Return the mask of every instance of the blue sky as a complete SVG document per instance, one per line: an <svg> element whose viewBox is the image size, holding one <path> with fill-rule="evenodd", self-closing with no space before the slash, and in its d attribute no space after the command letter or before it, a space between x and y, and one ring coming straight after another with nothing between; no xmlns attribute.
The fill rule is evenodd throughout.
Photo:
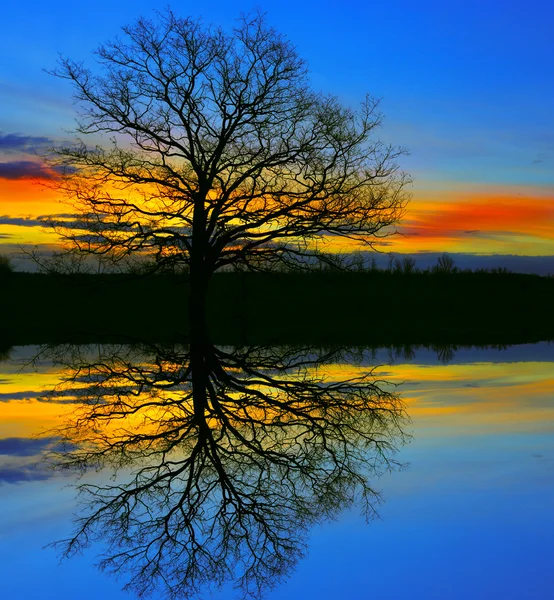
<svg viewBox="0 0 554 600"><path fill-rule="evenodd" d="M382 107L387 118L382 137L407 147L412 155L404 162L422 186L424 182L435 186L451 182L502 185L554 185L554 79L552 27L554 23L554 3L545 1L421 1L395 0L384 3L355 1L335 2L284 2L267 1L258 5L276 28L287 35L310 64L314 86L339 96L344 102L354 105L368 92L383 99ZM77 3L62 0L51 4L39 2L10 3L3 10L3 46L9 50L0 68L1 131L37 135L60 136L74 124L69 86L41 71L55 66L58 53L89 62L92 51L101 42L118 35L121 26L134 20L137 15L149 15L158 4L150 1ZM202 16L206 20L230 28L239 12L256 6L249 2L232 3L217 1L201 5L184 1L173 9L184 15Z"/></svg>
<svg viewBox="0 0 554 600"><path fill-rule="evenodd" d="M339 2L301 2L268 0L257 4L275 28L286 35L309 63L313 87L338 96L342 102L355 107L367 92L381 99L385 122L380 134L385 141L406 147L411 154L402 159L402 167L414 177L414 200L407 216L409 233L419 236L400 242L399 251L418 251L554 255L554 60L554 2L542 0L441 1L437 0L373 2L350 0ZM160 4L147 0L110 2L103 0L91 4L60 1L49 4L40 2L9 3L3 10L3 46L7 49L0 64L0 136L15 134L53 139L65 138L73 127L75 113L69 85L43 71L55 67L58 53L90 64L94 48L119 34L121 26L141 15L152 16ZM240 12L255 9L256 3L215 1L210 3L182 2L172 6L179 15L199 17L229 30ZM464 208L475 205L477 213L490 202L500 205L497 228L488 223L488 237L468 237L462 232L478 230ZM0 180L0 215L19 217L33 213L28 203L19 210L14 185L3 187ZM443 209L460 222L460 227L429 237L429 219ZM27 161L32 156L0 145L0 162ZM540 231L532 225L538 202L544 208ZM503 205L509 205L510 218L505 223ZM534 206L530 216L526 211L527 202ZM4 235L19 235L4 228ZM514 230L514 219L522 224Z"/></svg>

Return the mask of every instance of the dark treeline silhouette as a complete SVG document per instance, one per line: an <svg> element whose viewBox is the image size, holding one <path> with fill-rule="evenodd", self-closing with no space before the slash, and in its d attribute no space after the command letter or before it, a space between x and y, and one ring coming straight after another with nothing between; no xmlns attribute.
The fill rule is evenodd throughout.
<svg viewBox="0 0 554 600"><path fill-rule="evenodd" d="M344 508L356 503L369 519L380 497L372 482L379 473L399 466L394 457L396 446L404 441L403 424L407 418L401 401L390 384L376 379L370 366L348 374L343 363L354 363L360 358L355 352L344 350L317 351L312 348L216 347L205 335L171 347L142 346L52 347L46 353L64 367L64 381L44 399L54 402L70 402L75 406L69 421L47 435L58 438L65 449L49 456L54 467L85 473L100 469L100 476L85 479L78 485L81 508L72 537L57 543L63 555L70 556L97 540L106 548L99 567L128 577L127 588L141 595L150 593L170 598L189 598L211 587L232 583L245 595L258 597L288 573L303 553L310 526L334 517ZM344 366L327 372L335 362Z"/></svg>
<svg viewBox="0 0 554 600"><path fill-rule="evenodd" d="M206 302L211 337L219 344L315 343L320 345L463 344L511 344L554 339L554 278L510 273L450 272L405 274L394 271L373 271L347 272L327 271L254 273L236 271L214 275ZM0 334L6 344L103 341L147 339L154 342L174 341L189 332L186 298L189 286L188 274L129 277L121 275L49 275L14 273L3 281L0 308L5 317L0 324Z"/></svg>

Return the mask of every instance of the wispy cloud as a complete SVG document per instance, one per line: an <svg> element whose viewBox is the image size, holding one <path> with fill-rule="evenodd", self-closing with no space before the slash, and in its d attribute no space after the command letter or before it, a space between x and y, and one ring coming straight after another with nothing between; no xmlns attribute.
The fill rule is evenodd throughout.
<svg viewBox="0 0 554 600"><path fill-rule="evenodd" d="M61 449L59 439L51 437L38 439L24 438L10 438L0 439L0 483L15 484L49 479L54 475L44 462L38 462L45 451Z"/></svg>
<svg viewBox="0 0 554 600"><path fill-rule="evenodd" d="M52 477L52 474L44 469L42 469L33 465L26 465L22 466L0 466L0 484L3 483L14 484L26 482L47 480Z"/></svg>
<svg viewBox="0 0 554 600"><path fill-rule="evenodd" d="M33 154L38 152L42 152L54 146L56 142L52 138L41 136L22 135L17 133L8 133L0 132L0 152L9 153L15 152Z"/></svg>
<svg viewBox="0 0 554 600"><path fill-rule="evenodd" d="M492 197L469 197L453 202L424 202L414 203L409 219L405 220L399 229L403 233L410 236L417 234L426 237L465 236L516 235L525 234L544 237L550 239L554 237L554 198Z"/></svg>
<svg viewBox="0 0 554 600"><path fill-rule="evenodd" d="M36 179L51 180L56 178L60 175L56 170L45 165L39 162L27 160L16 160L18 161L0 162L0 179L16 180L27 179Z"/></svg>
<svg viewBox="0 0 554 600"><path fill-rule="evenodd" d="M8 402L16 400L23 400L36 399L40 392L32 390L24 390L26 391L12 392L0 393L0 402Z"/></svg>
<svg viewBox="0 0 554 600"><path fill-rule="evenodd" d="M57 178L62 170L55 167L50 167L39 159L61 142L52 138L44 136L23 135L18 133L12 133L0 132L0 154L4 155L7 160L0 162L0 179L14 180L29 179L42 179L49 180Z"/></svg>
<svg viewBox="0 0 554 600"><path fill-rule="evenodd" d="M6 438L4 439L0 439L0 455L18 456L22 457L33 456L41 453L43 450L52 445L52 439L45 438L41 439L19 438Z"/></svg>
<svg viewBox="0 0 554 600"><path fill-rule="evenodd" d="M30 218L32 217L11 217L7 215L2 215L0 218L0 225L13 225L18 226L29 227L44 226L46 223L46 217Z"/></svg>

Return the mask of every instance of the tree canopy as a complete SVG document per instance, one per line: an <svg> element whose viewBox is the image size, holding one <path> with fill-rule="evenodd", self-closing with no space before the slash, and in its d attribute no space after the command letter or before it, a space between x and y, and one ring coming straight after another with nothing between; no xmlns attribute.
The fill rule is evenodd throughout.
<svg viewBox="0 0 554 600"><path fill-rule="evenodd" d="M231 265L259 268L274 264L305 265L321 257L322 243L334 235L372 247L380 236L391 234L388 227L399 220L407 201L406 184L410 179L398 169L397 159L403 150L381 142L375 135L381 120L377 101L368 96L357 111L342 106L337 99L311 90L306 65L290 42L266 24L264 15L243 16L230 34L189 18L180 18L168 9L153 21L142 18L123 30L123 37L98 47L96 71L63 57L55 74L72 82L80 111L78 124L79 144L57 150L56 162L66 170L60 185L80 215L78 221L57 223L65 239L81 252L96 254L116 262L135 256L149 256L156 267L183 265L205 282L216 269ZM94 147L85 142L98 134L111 141Z"/></svg>

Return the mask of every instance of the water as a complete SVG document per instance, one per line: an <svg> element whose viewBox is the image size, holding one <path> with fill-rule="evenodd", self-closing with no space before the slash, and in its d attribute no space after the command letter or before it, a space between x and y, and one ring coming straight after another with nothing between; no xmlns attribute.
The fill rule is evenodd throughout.
<svg viewBox="0 0 554 600"><path fill-rule="evenodd" d="M522 599L551 597L554 587L552 568L554 553L554 346L545 343L498 349L443 349L411 349L397 355L386 350L343 353L316 364L312 358L307 371L331 382L344 381L366 373L371 365L379 365L372 375L388 393L403 400L409 418L400 422L403 433L373 429L373 437L380 435L399 450L387 453L391 469L380 476L366 469L372 489L381 493L381 502L370 501L379 516L367 523L357 503L332 510L325 506L306 531L306 553L294 567L267 581L275 587L264 591L269 599L354 597L387 599L406 598L493 598ZM93 566L107 543L102 538L78 556L59 562L56 552L44 545L72 534L71 514L77 512L73 474L51 471L39 462L41 450L58 442L31 439L37 432L64 424L77 406L67 387L56 398L43 396L70 367L53 364L52 354L43 354L32 364L28 364L39 348L16 348L0 366L0 556L3 596L15 598L130 598L121 588L129 577L122 568L120 580L100 573ZM229 581L214 598L231 598L237 595ZM106 482L107 472L86 474L83 482ZM224 463L230 473L242 462ZM298 381L298 370L283 377ZM84 356L92 356L90 349L80 354L81 368ZM78 381L81 389L86 385L81 371ZM179 382L181 393L186 387L186 377ZM124 479L133 465L123 468ZM213 498L204 506L215 507Z"/></svg>

